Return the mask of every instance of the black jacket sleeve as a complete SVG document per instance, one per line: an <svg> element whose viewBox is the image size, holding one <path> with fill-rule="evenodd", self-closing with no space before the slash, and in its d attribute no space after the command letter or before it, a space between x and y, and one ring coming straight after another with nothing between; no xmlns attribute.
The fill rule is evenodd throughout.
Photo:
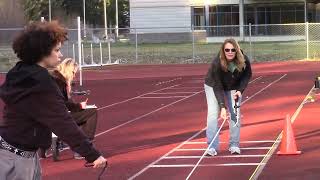
<svg viewBox="0 0 320 180"><path fill-rule="evenodd" d="M220 73L221 69L218 64L214 61L211 66L208 73L208 77L209 75L211 79L212 78L209 85L212 87L220 108L224 108L226 107L225 104L224 93L223 86L221 81L221 77Z"/></svg>
<svg viewBox="0 0 320 180"><path fill-rule="evenodd" d="M81 107L80 103L75 103L70 97L65 103L68 110L72 112L77 112L82 110Z"/></svg>
<svg viewBox="0 0 320 180"><path fill-rule="evenodd" d="M47 86L46 90L43 90L40 92L30 94L29 96L25 98L24 105L29 104L29 106L25 107L21 107L18 109L24 110L27 115L34 119L38 122L44 125L50 129L60 138L64 141L70 146L72 150L80 154L85 157L88 162L92 162L96 160L101 154L94 148L92 143L88 139L80 129L72 118L65 104L64 99L57 86L53 81L45 84Z"/></svg>
<svg viewBox="0 0 320 180"><path fill-rule="evenodd" d="M250 61L248 57L246 55L245 58L245 63L246 65L244 71L243 70L242 75L240 79L240 84L238 89L237 90L243 93L246 88L247 87L250 80L252 76L252 71Z"/></svg>

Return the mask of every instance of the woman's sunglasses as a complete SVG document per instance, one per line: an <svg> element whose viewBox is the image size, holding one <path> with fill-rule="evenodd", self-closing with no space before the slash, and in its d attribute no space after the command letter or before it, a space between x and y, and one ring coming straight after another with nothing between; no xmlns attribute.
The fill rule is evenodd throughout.
<svg viewBox="0 0 320 180"><path fill-rule="evenodd" d="M229 49L227 48L223 50L226 52L236 52L236 49L232 48L234 49Z"/></svg>

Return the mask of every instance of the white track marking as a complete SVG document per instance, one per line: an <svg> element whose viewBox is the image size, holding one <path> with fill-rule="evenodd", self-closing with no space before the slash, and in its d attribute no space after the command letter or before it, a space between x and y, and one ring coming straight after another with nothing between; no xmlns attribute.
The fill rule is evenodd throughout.
<svg viewBox="0 0 320 180"><path fill-rule="evenodd" d="M256 166L261 164L259 163L226 163L224 164L202 164L197 166L202 167L217 167L222 166L226 167L239 166ZM177 168L181 167L184 168L189 167L193 167L196 165L194 164L180 164L178 165L153 165L149 167L154 168Z"/></svg>
<svg viewBox="0 0 320 180"><path fill-rule="evenodd" d="M248 83L250 84L255 82L256 81L260 80L262 77L263 76L260 76L256 78L250 82Z"/></svg>
<svg viewBox="0 0 320 180"><path fill-rule="evenodd" d="M246 150L268 150L272 148L270 147L243 147L245 148L241 148L239 149ZM183 149L178 149L175 151L205 151L208 149L206 148L187 148Z"/></svg>
<svg viewBox="0 0 320 180"><path fill-rule="evenodd" d="M275 142L272 146L272 147L268 152L264 158L262 160L255 170L251 176L249 180L254 180L258 179L259 176L262 172L266 164L267 164L271 157L272 156L279 145L281 141L283 131L283 129L277 137ZM314 88L314 86L313 86L299 106L296 110L294 114L291 118L291 122L294 123L294 122L300 113L305 103L305 101L307 101L309 95L310 95Z"/></svg>
<svg viewBox="0 0 320 180"><path fill-rule="evenodd" d="M202 89L204 88L200 86L198 87L181 87L177 88L179 87L173 88L169 88L174 90L181 89Z"/></svg>
<svg viewBox="0 0 320 180"><path fill-rule="evenodd" d="M245 148L241 148L239 149L246 150L268 150L272 148L273 147L243 147Z"/></svg>
<svg viewBox="0 0 320 180"><path fill-rule="evenodd" d="M162 156L155 161L151 163L147 166L135 174L131 177L130 176L129 180L133 180L134 179L150 168L150 166L152 166L158 163L159 162L165 157L169 155L175 151L177 149L178 149L184 145L188 142L196 137L206 130L206 127L204 128L198 132L196 133L188 139L176 147L172 149L167 153ZM253 97L264 91L267 88L263 88L263 89L259 91L259 93L256 93L249 98L243 101L242 104L242 105L249 101Z"/></svg>
<svg viewBox="0 0 320 180"><path fill-rule="evenodd" d="M165 92L163 93L149 93L152 94L165 94L163 95L168 94L189 94L198 93L196 92Z"/></svg>
<svg viewBox="0 0 320 180"><path fill-rule="evenodd" d="M273 143L276 141L272 140L264 140L260 141L240 141L240 144L244 144L257 143ZM203 141L198 142L194 141L186 143L189 144L207 144L207 142ZM228 142L221 142L219 143L226 144L230 142Z"/></svg>
<svg viewBox="0 0 320 180"><path fill-rule="evenodd" d="M264 154L260 154L255 155L225 155L221 156L209 157L205 156L204 158L212 159L213 158L250 158L263 157L266 155ZM198 159L202 157L200 156L168 156L166 157L162 158L164 159Z"/></svg>
<svg viewBox="0 0 320 180"><path fill-rule="evenodd" d="M192 97L201 93L205 91L203 90L201 90L196 93L186 97L182 99L180 99L164 106L162 107L145 114L133 119L128 121L124 123L114 127L102 132L95 135L95 137L97 137L107 133L111 131L119 128L126 125L143 118L157 112L166 108L180 102Z"/></svg>
<svg viewBox="0 0 320 180"><path fill-rule="evenodd" d="M139 176L140 175L152 166L158 163L159 162L165 157L172 153L177 149L181 147L187 142L193 139L202 133L206 128L205 128L200 131L196 133L188 139L176 147L172 149L167 153L155 161L150 164L134 175L127 180L132 180Z"/></svg>
<svg viewBox="0 0 320 180"><path fill-rule="evenodd" d="M137 98L140 99L163 99L178 98L184 98L189 96L163 96L155 97L149 96L151 97L145 96Z"/></svg>
<svg viewBox="0 0 320 180"><path fill-rule="evenodd" d="M157 90L142 94L138 96L131 98L115 103L105 106L98 108L98 110L100 110L114 106L120 104L131 101L132 100L136 99L143 96L153 93L159 92L165 90L173 88L181 85L182 84L179 84L175 85L164 88Z"/></svg>

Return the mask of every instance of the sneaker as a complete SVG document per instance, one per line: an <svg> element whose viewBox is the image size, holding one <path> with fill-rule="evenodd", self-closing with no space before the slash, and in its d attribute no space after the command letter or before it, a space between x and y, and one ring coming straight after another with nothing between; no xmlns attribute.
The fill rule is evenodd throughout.
<svg viewBox="0 0 320 180"><path fill-rule="evenodd" d="M80 160L84 159L84 157L77 153L74 153L74 159Z"/></svg>
<svg viewBox="0 0 320 180"><path fill-rule="evenodd" d="M213 148L211 148L206 151L206 156L216 156L217 155L217 151Z"/></svg>
<svg viewBox="0 0 320 180"><path fill-rule="evenodd" d="M229 150L231 153L232 154L241 154L241 151L239 147L230 147Z"/></svg>

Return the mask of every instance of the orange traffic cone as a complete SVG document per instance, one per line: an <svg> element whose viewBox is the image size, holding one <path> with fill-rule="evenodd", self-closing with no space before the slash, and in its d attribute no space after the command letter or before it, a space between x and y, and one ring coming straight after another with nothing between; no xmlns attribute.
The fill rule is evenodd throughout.
<svg viewBox="0 0 320 180"><path fill-rule="evenodd" d="M291 120L289 115L287 115L284 128L282 135L282 137L280 151L277 152L278 155L297 155L301 154L301 151L298 151L297 148L294 135L294 132L293 132Z"/></svg>

